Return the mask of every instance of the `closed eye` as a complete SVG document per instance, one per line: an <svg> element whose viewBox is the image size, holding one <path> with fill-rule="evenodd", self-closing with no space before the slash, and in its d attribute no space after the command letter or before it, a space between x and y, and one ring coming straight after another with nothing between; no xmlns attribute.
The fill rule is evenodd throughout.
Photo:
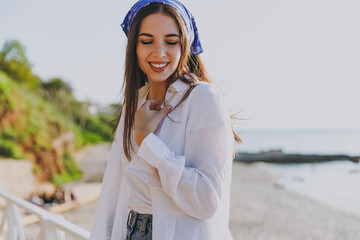
<svg viewBox="0 0 360 240"><path fill-rule="evenodd" d="M167 42L167 44L171 45L175 45L179 42L175 41L177 42Z"/></svg>

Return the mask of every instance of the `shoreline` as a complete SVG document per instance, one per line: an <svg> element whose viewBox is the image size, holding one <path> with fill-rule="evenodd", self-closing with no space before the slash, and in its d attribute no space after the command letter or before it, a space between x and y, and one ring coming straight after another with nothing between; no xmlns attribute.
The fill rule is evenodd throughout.
<svg viewBox="0 0 360 240"><path fill-rule="evenodd" d="M284 188L287 191L295 193L329 207L337 211L340 211L360 218L360 197L356 195L352 189L356 189L356 182L360 182L360 165L345 161L333 161L331 162L323 162L314 164L298 164L288 165L268 163L255 163L255 166L278 175L277 184Z"/></svg>
<svg viewBox="0 0 360 240"><path fill-rule="evenodd" d="M277 183L279 175L267 169L264 169L256 165L234 162L233 167L233 175L230 217L230 228L233 234L234 239L248 239L252 240L269 239L279 240L298 239L360 239L360 217L352 215L338 209L335 209L310 198L288 190Z"/></svg>

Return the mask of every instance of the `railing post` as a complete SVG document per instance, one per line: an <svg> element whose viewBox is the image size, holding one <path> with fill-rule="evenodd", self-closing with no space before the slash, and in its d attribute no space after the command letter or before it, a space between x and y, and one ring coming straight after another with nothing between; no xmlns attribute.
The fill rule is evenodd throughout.
<svg viewBox="0 0 360 240"><path fill-rule="evenodd" d="M43 236L43 240L56 240L56 236L54 230L51 226L49 221L47 217L43 216L41 218L42 226Z"/></svg>
<svg viewBox="0 0 360 240"><path fill-rule="evenodd" d="M0 225L0 240L3 240L3 232L6 219L6 206L2 207L1 211L3 211L3 214L2 219Z"/></svg>
<svg viewBox="0 0 360 240"><path fill-rule="evenodd" d="M7 203L6 210L6 214L8 221L8 239L11 240L17 240L17 239L21 240L25 240L25 236L24 232L20 219L20 215L18 207L15 204L11 203Z"/></svg>
<svg viewBox="0 0 360 240"><path fill-rule="evenodd" d="M16 240L16 236L14 220L13 214L11 210L11 203L7 203L6 210L6 214L8 222L8 240Z"/></svg>
<svg viewBox="0 0 360 240"><path fill-rule="evenodd" d="M22 224L21 225L20 214L19 209L17 205L13 204L10 204L10 207L13 214L13 218L16 228L19 240L25 240L25 236Z"/></svg>
<svg viewBox="0 0 360 240"><path fill-rule="evenodd" d="M41 218L43 229L43 236L44 240L65 240L65 232L60 230L53 226L52 225L50 219L46 218L48 217L44 217L42 218ZM57 215L53 217L55 217L62 220L66 220L65 219L64 217L60 215Z"/></svg>
<svg viewBox="0 0 360 240"><path fill-rule="evenodd" d="M55 229L56 240L65 240L65 232L60 230L56 228ZM56 215L56 219L57 218L63 221L65 220L65 217L60 215Z"/></svg>

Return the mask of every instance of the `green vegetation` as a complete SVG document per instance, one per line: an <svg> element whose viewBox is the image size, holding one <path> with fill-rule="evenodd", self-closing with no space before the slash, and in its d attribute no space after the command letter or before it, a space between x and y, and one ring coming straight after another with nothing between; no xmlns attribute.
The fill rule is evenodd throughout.
<svg viewBox="0 0 360 240"><path fill-rule="evenodd" d="M8 40L4 45L1 51L0 56L0 69L4 72L6 72L8 76L17 82L26 84L31 87L37 87L41 83L41 79L37 76L32 73L31 69L31 65L25 55L25 47L21 45L21 43L15 40Z"/></svg>
<svg viewBox="0 0 360 240"><path fill-rule="evenodd" d="M4 139L0 139L0 155L8 157L11 157L15 159L19 159L24 158L24 154L21 148L12 141Z"/></svg>
<svg viewBox="0 0 360 240"><path fill-rule="evenodd" d="M54 175L51 180L55 185L59 186L63 184L71 181L78 180L82 178L82 173L77 164L73 156L69 153L65 153L62 157L63 163L65 167L65 171L59 174Z"/></svg>
<svg viewBox="0 0 360 240"><path fill-rule="evenodd" d="M93 144L105 141L112 141L112 133L113 124L110 120L116 119L117 112L109 113L101 113L95 116L90 114L88 110L93 104L89 102L81 102L75 99L70 85L58 77L44 81L32 73L31 66L25 54L25 48L16 40L6 41L0 53L0 156L17 159L30 158L34 164L35 173L39 175L43 174L42 179L50 180L57 184L61 184L68 181L75 180L82 176L69 152L59 157L62 161L62 166L55 166L56 171L46 174L47 168L57 160L49 160L49 156L53 156L57 152L53 142L71 131L73 137L72 142L73 148L78 149L87 144ZM58 169L65 169L64 172Z"/></svg>

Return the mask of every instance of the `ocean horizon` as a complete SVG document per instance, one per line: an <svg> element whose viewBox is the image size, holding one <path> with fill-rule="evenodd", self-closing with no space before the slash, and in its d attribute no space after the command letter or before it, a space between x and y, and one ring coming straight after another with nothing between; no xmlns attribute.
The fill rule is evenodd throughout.
<svg viewBox="0 0 360 240"><path fill-rule="evenodd" d="M323 154L327 155L336 154L343 154L353 156L360 156L360 129L332 130L310 129L308 130L244 130L240 131L239 135L243 142L242 144L237 144L236 149L239 152L258 153L256 152L275 150L280 150L285 153L290 154Z"/></svg>

